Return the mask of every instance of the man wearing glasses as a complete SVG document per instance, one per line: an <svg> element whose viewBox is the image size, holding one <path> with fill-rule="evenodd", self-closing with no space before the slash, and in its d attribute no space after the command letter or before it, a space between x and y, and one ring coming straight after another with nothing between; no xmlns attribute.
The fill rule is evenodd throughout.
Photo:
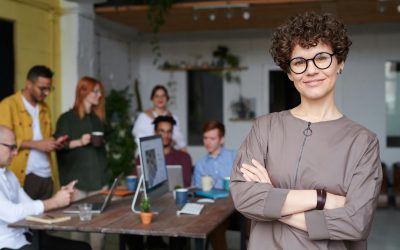
<svg viewBox="0 0 400 250"><path fill-rule="evenodd" d="M45 66L33 66L28 73L25 88L6 98L0 104L0 124L10 128L16 135L16 144L18 152L15 158L12 162L9 168L13 171L18 178L26 193L33 199L46 199L50 198L53 192L53 185L56 180L58 184L58 172L56 166L51 160L51 152L55 150L61 149L68 138L62 136L56 140L51 137L52 129L51 119L49 107L44 101L52 89L52 80L53 72Z"/></svg>
<svg viewBox="0 0 400 250"><path fill-rule="evenodd" d="M50 210L66 206L70 203L73 196L75 182L72 182L65 186L52 197L43 201L33 200L23 191L16 177L7 167L12 162L13 157L17 155L17 150L16 139L12 131L7 127L0 125L0 250L7 250L15 249L24 250L31 250L35 249L30 243L32 236L24 229L9 228L8 224L24 219L27 215L37 215ZM87 243L69 240L45 234L40 241L44 249L62 249L67 250L71 249L86 250L92 249Z"/></svg>

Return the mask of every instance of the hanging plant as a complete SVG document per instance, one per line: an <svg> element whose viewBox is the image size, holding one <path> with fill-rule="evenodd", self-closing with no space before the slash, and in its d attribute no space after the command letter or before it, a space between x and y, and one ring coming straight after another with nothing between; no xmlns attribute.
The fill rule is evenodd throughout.
<svg viewBox="0 0 400 250"><path fill-rule="evenodd" d="M152 47L152 52L155 56L153 63L155 65L158 63L162 55L161 50L159 43L158 33L160 28L165 22L165 16L168 12L168 11L172 6L174 0L147 0L148 10L147 14L147 18L151 27L152 35L152 39L151 37L150 43Z"/></svg>
<svg viewBox="0 0 400 250"><path fill-rule="evenodd" d="M213 51L213 57L214 57L216 61L215 65L219 67L224 68L223 73L222 71L223 76L228 83L232 83L231 82L240 84L241 80L240 77L237 72L233 72L235 71L233 70L238 68L240 64L240 60L239 57L229 52L229 48L228 47L223 45L219 45L216 50Z"/></svg>

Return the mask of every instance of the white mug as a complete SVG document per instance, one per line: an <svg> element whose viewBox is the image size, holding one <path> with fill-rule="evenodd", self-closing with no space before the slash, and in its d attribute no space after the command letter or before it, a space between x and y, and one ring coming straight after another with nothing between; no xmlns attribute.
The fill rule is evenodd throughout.
<svg viewBox="0 0 400 250"><path fill-rule="evenodd" d="M201 176L202 190L206 192L211 190L213 187L214 182L212 177L210 176Z"/></svg>

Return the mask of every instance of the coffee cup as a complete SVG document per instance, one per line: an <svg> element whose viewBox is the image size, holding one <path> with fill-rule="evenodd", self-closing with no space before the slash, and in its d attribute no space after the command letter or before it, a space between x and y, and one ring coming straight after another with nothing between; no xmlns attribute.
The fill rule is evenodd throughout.
<svg viewBox="0 0 400 250"><path fill-rule="evenodd" d="M202 190L206 192L210 191L212 189L213 185L213 178L210 176L202 176L201 178Z"/></svg>
<svg viewBox="0 0 400 250"><path fill-rule="evenodd" d="M78 205L79 209L79 217L81 221L88 221L92 219L92 204L90 203L83 203Z"/></svg>
<svg viewBox="0 0 400 250"><path fill-rule="evenodd" d="M224 190L229 191L230 183L230 177L225 177L223 183Z"/></svg>
<svg viewBox="0 0 400 250"><path fill-rule="evenodd" d="M103 137L104 133L100 131L95 131L91 133L91 142L94 147L99 147L103 145Z"/></svg>
<svg viewBox="0 0 400 250"><path fill-rule="evenodd" d="M126 177L126 182L128 190L134 191L136 190L137 182L137 176L135 175L130 175Z"/></svg>
<svg viewBox="0 0 400 250"><path fill-rule="evenodd" d="M176 199L175 200L177 205L183 205L187 203L188 197L188 189L184 188L180 188L175 190Z"/></svg>

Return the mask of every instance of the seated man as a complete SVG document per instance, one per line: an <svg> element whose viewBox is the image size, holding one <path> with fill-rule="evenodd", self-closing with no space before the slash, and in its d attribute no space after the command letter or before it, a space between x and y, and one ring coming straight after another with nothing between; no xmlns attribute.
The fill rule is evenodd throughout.
<svg viewBox="0 0 400 250"><path fill-rule="evenodd" d="M236 155L234 151L227 149L223 147L224 142L225 128L223 124L217 121L209 121L204 125L203 130L203 140L204 146L208 153L207 155L202 158L195 164L194 175L194 185L199 188L203 187L202 186L201 179L202 176L210 176L213 178L214 188L223 189L224 178L230 176L234 160Z"/></svg>
<svg viewBox="0 0 400 250"><path fill-rule="evenodd" d="M192 162L191 158L189 154L185 152L180 150L176 150L173 146L172 134L173 132L173 126L177 123L172 116L159 116L153 120L155 135L161 135L163 143L165 160L167 165L180 165L182 166L184 185L185 187L189 187L191 185L192 167Z"/></svg>
<svg viewBox="0 0 400 250"><path fill-rule="evenodd" d="M154 127L154 131L155 135L159 135L162 137L165 160L167 165L182 165L184 186L188 188L191 184L192 168L192 162L191 158L189 154L185 152L180 150L176 150L173 146L173 142L172 138L173 128L176 123L173 117L169 116L158 116L153 120ZM143 236L122 236L122 240L124 240L128 245L130 249L144 249ZM146 244L148 248L161 248L166 249L167 245L163 241L161 237L148 236L147 239L147 244ZM180 238L170 238L170 249L182 249L187 244L185 240ZM138 166L140 164L139 157L136 162Z"/></svg>
<svg viewBox="0 0 400 250"><path fill-rule="evenodd" d="M207 155L202 158L195 164L194 175L194 185L199 188L202 188L201 177L204 176L211 176L213 179L213 188L222 189L224 188L223 183L225 177L229 177L231 174L232 167L236 156L234 151L223 147L225 131L225 127L221 122L210 120L203 127L203 144L208 153ZM228 249L225 236L225 232L229 226L230 220L229 218L223 223L210 235L210 239L213 249L224 250Z"/></svg>
<svg viewBox="0 0 400 250"><path fill-rule="evenodd" d="M9 228L8 224L24 219L27 215L37 215L49 210L66 206L70 203L73 193L73 182L65 186L52 197L44 201L36 200L32 200L21 187L16 176L6 168L11 162L13 158L17 153L17 149L15 136L12 130L0 124L0 250L17 249L29 250L34 248L29 243L30 234L24 229ZM92 248L86 243L69 240L47 235L45 234L42 249L79 249L88 250Z"/></svg>

